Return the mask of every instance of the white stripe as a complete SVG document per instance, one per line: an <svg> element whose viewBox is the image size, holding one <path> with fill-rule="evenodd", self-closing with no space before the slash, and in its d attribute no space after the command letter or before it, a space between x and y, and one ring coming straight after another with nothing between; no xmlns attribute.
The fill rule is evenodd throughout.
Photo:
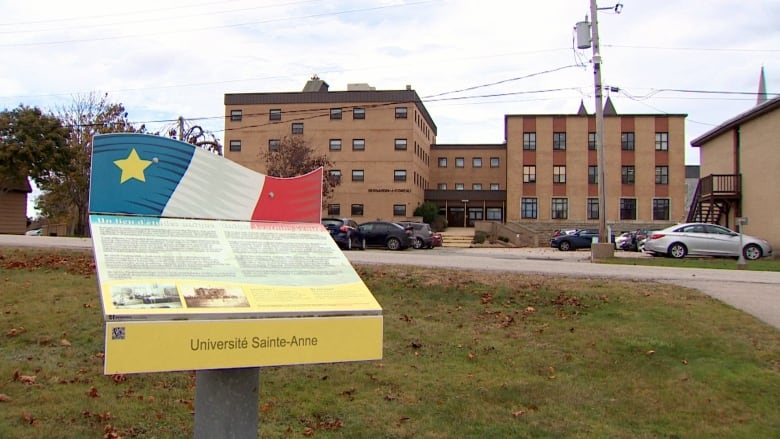
<svg viewBox="0 0 780 439"><path fill-rule="evenodd" d="M263 188L265 175L255 172L236 163L198 148L193 156L192 160L180 183L172 195L163 212L163 216L172 217L241 220L250 220Z"/></svg>

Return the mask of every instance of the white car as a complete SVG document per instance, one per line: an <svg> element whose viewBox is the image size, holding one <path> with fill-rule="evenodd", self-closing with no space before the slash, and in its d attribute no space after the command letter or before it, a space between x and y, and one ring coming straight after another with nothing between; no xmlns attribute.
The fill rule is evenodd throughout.
<svg viewBox="0 0 780 439"><path fill-rule="evenodd" d="M741 251L745 259L752 260L772 256L772 247L766 240L743 234L740 241L740 234L722 226L705 223L684 223L654 232L647 238L644 244L644 251L656 255L664 255L675 258L682 258L688 255L730 257L739 257Z"/></svg>
<svg viewBox="0 0 780 439"><path fill-rule="evenodd" d="M25 233L26 236L42 236L42 229L32 229L34 230L30 230Z"/></svg>

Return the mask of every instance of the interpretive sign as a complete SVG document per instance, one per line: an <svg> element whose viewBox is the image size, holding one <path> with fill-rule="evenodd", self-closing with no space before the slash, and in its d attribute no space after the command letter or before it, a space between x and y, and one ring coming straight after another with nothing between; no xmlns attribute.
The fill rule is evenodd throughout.
<svg viewBox="0 0 780 439"><path fill-rule="evenodd" d="M325 229L319 224L322 170L296 179L272 179L193 146L157 136L123 134L94 137L90 205L90 223L103 310L106 321L105 370L106 374L201 369L216 369L380 359L382 355L382 309Z"/></svg>

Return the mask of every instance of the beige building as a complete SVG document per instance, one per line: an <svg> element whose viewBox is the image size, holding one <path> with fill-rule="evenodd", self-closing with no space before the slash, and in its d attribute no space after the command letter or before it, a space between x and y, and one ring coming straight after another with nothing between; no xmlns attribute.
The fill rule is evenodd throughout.
<svg viewBox="0 0 780 439"><path fill-rule="evenodd" d="M595 119L581 108L577 114L549 115L506 115L505 120L505 144L436 144L436 125L416 92L409 87L405 90L378 91L366 85L349 85L347 91L329 91L327 84L315 76L306 84L302 92L225 94L225 157L264 173L260 152L271 148L287 135L303 136L309 144L328 154L340 183L322 215L352 217L359 222L376 219L399 220L413 216L415 208L426 201L435 202L451 226L470 227L477 221L536 223L541 222L598 224L598 187L596 178ZM608 99L605 110L605 139L607 191L607 220L629 230L633 224L678 222L685 218L686 200L684 153L684 115L618 115Z"/></svg>
<svg viewBox="0 0 780 439"><path fill-rule="evenodd" d="M26 178L12 182L6 185L0 185L0 219L0 234L24 234L27 229L27 199L28 195L32 190L28 181Z"/></svg>
<svg viewBox="0 0 780 439"><path fill-rule="evenodd" d="M259 172L265 172L265 165L260 158L260 151L271 149L286 136L302 136L310 146L327 153L334 166L331 177L340 179L340 183L322 215L352 217L359 222L377 219L398 220L409 218L424 199L424 192L430 181L430 148L436 141L437 128L417 93L409 87L404 90L377 91L365 84L351 84L346 91L329 91L329 85L315 76L307 82L302 92L225 94L225 157Z"/></svg>
<svg viewBox="0 0 780 439"><path fill-rule="evenodd" d="M713 222L735 229L738 217L746 217L749 223L742 228L744 233L761 237L768 240L776 250L780 245L780 193L777 189L780 184L780 177L777 171L780 165L780 96L762 103L722 124L692 141L690 145L700 148L701 177L689 216L690 220Z"/></svg>

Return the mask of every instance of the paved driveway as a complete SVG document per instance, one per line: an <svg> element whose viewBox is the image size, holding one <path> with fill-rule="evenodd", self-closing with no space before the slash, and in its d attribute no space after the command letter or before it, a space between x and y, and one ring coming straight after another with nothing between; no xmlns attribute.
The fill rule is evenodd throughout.
<svg viewBox="0 0 780 439"><path fill-rule="evenodd" d="M449 248L438 248L431 250L413 250L399 251L373 250L344 252L352 263L411 265L448 268L461 268L546 274L558 276L596 277L656 281L689 287L699 290L780 329L780 272L761 272L742 270L717 270L599 264L590 263L590 251L562 252L549 248L522 249L514 248L475 248L471 249ZM55 248L91 248L91 238L34 237L11 235L0 235L0 246L27 246ZM640 253L616 252L616 257L642 257Z"/></svg>

